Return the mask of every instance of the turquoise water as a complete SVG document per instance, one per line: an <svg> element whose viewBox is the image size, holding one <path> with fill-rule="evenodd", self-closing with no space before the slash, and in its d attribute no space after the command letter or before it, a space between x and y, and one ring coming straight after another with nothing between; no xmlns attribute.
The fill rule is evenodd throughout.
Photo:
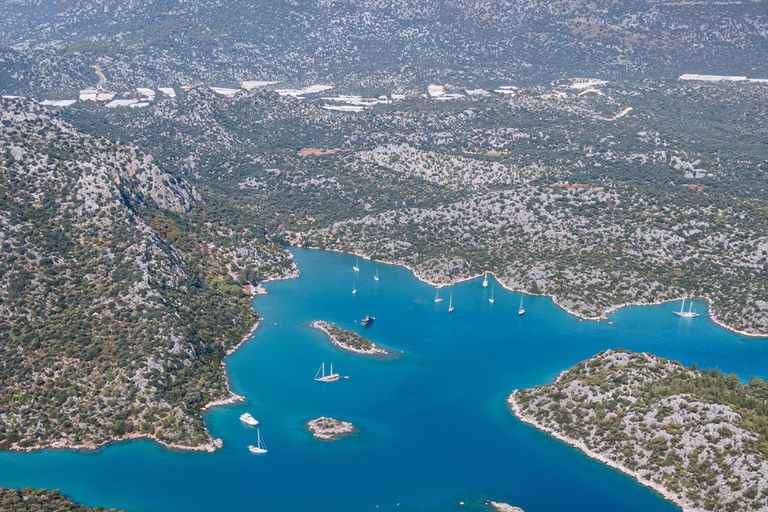
<svg viewBox="0 0 768 512"><path fill-rule="evenodd" d="M668 511L679 510L650 490L515 419L505 407L509 391L552 381L560 371L604 349L621 347L736 373L743 379L768 376L768 340L739 337L707 321L705 302L694 303L701 318L681 319L671 313L680 304L626 308L610 316L614 324L579 321L542 297L525 297L526 315L517 316L520 295L495 287L495 304L487 302L490 291L477 279L440 291L446 300L434 303L435 289L417 280L407 269L360 260L360 273L353 272L355 257L329 252L294 250L302 276L298 279L267 284L269 295L255 298L254 306L264 319L254 338L226 361L233 390L248 397L246 403L208 411L205 419L214 437L223 438L225 447L213 454L173 453L147 441L119 443L89 454L68 452L0 453L0 486L58 488L80 503L140 511L300 511L312 509L345 511L446 510L475 510L483 497L506 501L530 511ZM404 352L397 360L377 360L343 352L307 324L319 318L356 330L381 345ZM361 430L356 436L329 443L314 440L303 428L304 421L323 415L354 422ZM252 456L245 447L255 441L255 430L244 428L237 417L247 410L259 419L269 454ZM346 378L329 385L312 381L321 362L331 363ZM354 323L369 313L377 318L367 329ZM453 290L455 313L447 314L449 290ZM372 279L377 266L382 280Z"/></svg>

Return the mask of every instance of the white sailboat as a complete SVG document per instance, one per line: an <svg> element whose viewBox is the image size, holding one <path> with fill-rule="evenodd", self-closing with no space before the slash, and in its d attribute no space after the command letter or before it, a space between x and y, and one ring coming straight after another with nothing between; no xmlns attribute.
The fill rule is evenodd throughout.
<svg viewBox="0 0 768 512"><path fill-rule="evenodd" d="M693 318L699 316L699 314L692 311L692 307L693 303L694 302L690 301L689 306L689 311L685 312L684 309L685 299L683 299L683 303L682 301L680 312L676 311L674 313L679 316L683 318Z"/></svg>
<svg viewBox="0 0 768 512"><path fill-rule="evenodd" d="M359 258L357 258L355 266L354 265L353 270L357 272L358 271L360 270L359 265Z"/></svg>
<svg viewBox="0 0 768 512"><path fill-rule="evenodd" d="M268 452L267 448L263 441L260 437L259 429L257 429L257 445L249 445L248 448L251 453L258 454L263 454Z"/></svg>
<svg viewBox="0 0 768 512"><path fill-rule="evenodd" d="M487 287L488 286L488 282L487 273L485 273L484 276L484 280L482 284L483 287Z"/></svg>
<svg viewBox="0 0 768 512"><path fill-rule="evenodd" d="M451 313L454 311L454 308L452 304L452 291L449 298L449 305L448 312Z"/></svg>
<svg viewBox="0 0 768 512"><path fill-rule="evenodd" d="M489 297L489 301L492 305L495 301L494 296L494 288L492 285L492 291L490 299Z"/></svg>
<svg viewBox="0 0 768 512"><path fill-rule="evenodd" d="M525 313L525 309L523 307L523 299L521 296L520 307L519 305L518 315L522 315Z"/></svg>
<svg viewBox="0 0 768 512"><path fill-rule="evenodd" d="M378 268L377 266L376 272L374 278L375 281L379 281L379 275Z"/></svg>
<svg viewBox="0 0 768 512"><path fill-rule="evenodd" d="M316 374L314 380L321 382L331 382L339 380L340 377L338 373L334 373L332 364L331 363L330 373L327 375L325 375L325 367L323 362L321 367Z"/></svg>
<svg viewBox="0 0 768 512"><path fill-rule="evenodd" d="M435 303L442 302L443 300L443 299L439 297L439 291L436 291L435 302Z"/></svg>
<svg viewBox="0 0 768 512"><path fill-rule="evenodd" d="M251 426L255 426L259 424L258 420L257 420L249 413L244 413L239 417L240 421L247 425Z"/></svg>
<svg viewBox="0 0 768 512"><path fill-rule="evenodd" d="M356 294L357 291L354 285L353 286L352 294Z"/></svg>

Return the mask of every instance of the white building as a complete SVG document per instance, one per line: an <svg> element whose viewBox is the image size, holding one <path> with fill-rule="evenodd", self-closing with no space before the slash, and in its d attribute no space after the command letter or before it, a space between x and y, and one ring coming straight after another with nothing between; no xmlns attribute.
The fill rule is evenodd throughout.
<svg viewBox="0 0 768 512"><path fill-rule="evenodd" d="M160 87L159 90L163 95L168 97L175 98L176 96L175 90L171 87Z"/></svg>
<svg viewBox="0 0 768 512"><path fill-rule="evenodd" d="M445 90L444 86L440 85L429 84L428 89L428 93L430 97L435 98L440 97L445 95Z"/></svg>
<svg viewBox="0 0 768 512"><path fill-rule="evenodd" d="M227 88L217 87L210 87L211 90L216 93L227 97L232 97L234 96L242 90L238 89Z"/></svg>
<svg viewBox="0 0 768 512"><path fill-rule="evenodd" d="M46 106L50 106L63 107L69 106L77 102L77 100L45 100L39 104Z"/></svg>
<svg viewBox="0 0 768 512"><path fill-rule="evenodd" d="M247 80L249 81L244 81L240 83L241 88L249 91L254 89L272 85L275 85L279 82L273 81L265 81Z"/></svg>
<svg viewBox="0 0 768 512"><path fill-rule="evenodd" d="M156 94L156 93L153 89L145 88L137 88L136 90L138 94L142 97L147 99L151 101L155 98Z"/></svg>
<svg viewBox="0 0 768 512"><path fill-rule="evenodd" d="M112 108L129 107L135 104L140 103L135 99L120 99L111 101L104 106L107 108Z"/></svg>

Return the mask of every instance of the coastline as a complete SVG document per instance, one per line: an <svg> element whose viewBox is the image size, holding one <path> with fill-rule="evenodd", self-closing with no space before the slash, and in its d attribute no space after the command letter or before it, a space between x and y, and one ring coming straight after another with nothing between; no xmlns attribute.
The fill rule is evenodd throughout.
<svg viewBox="0 0 768 512"><path fill-rule="evenodd" d="M720 327L732 333L751 338L768 338L768 333L761 334L738 329L727 324L719 318L712 306L713 302L708 296L681 297L647 302L640 301L630 302L613 305L606 309L598 316L587 316L575 311L560 303L555 296L542 293L536 294L526 290L513 288L501 282L493 271L487 271L504 290L531 296L550 298L554 304L568 313L582 320L595 321L600 322L608 319L607 315L611 314L625 307L640 306L654 306L694 298L706 301L708 310L707 318ZM438 283L423 276L414 268L403 262L388 260L372 260L369 255L329 248L322 249L308 248L314 250L321 250L356 256L366 260L389 265L401 266L407 269L419 280L437 289L451 286L482 277L487 272L484 272L455 280L448 283ZM291 244L295 247L304 248L299 242Z"/></svg>
<svg viewBox="0 0 768 512"><path fill-rule="evenodd" d="M331 325L324 321L317 320L310 323L310 327L322 331L330 340L332 344L344 350L361 355L373 356L392 357L398 355L394 352L378 347L375 343L371 342L372 347L367 350L360 349L346 344L340 341L327 329L325 325Z"/></svg>
<svg viewBox="0 0 768 512"><path fill-rule="evenodd" d="M9 450L13 452L30 453L45 450L89 452L94 452L110 444L143 439L150 440L168 450L180 452L197 452L212 453L224 446L222 440L211 436L207 426L203 420L203 428L209 439L207 443L197 446L193 446L166 442L157 438L152 434L127 434L120 436L110 436L103 440L95 443L71 445L63 440L57 440L43 445L28 447L13 447ZM229 377L226 371L226 362L222 360L221 365L225 380L228 395L209 401L198 411L202 422L202 415L207 409L234 404L245 400L244 396L236 394L231 390ZM263 318L259 317L247 335L245 335L239 343L226 352L225 358L236 352L242 345L253 337ZM263 280L261 284L272 281L297 278L300 274L297 268L295 275L279 278ZM294 256L288 251L292 260ZM260 293L250 296L252 298Z"/></svg>
<svg viewBox="0 0 768 512"><path fill-rule="evenodd" d="M515 417L521 421L580 451L589 457L631 477L641 484L654 490L667 500L679 507L685 512L700 512L700 509L693 508L679 495L659 484L646 479L637 472L626 467L615 461L610 459L588 447L583 441L571 438L554 430L540 423L534 418L526 415L516 400L517 390L510 394L507 400L508 407ZM562 377L565 372L561 372L555 380L555 384Z"/></svg>
<svg viewBox="0 0 768 512"><path fill-rule="evenodd" d="M10 451L15 452L30 453L44 450L90 452L94 452L110 444L138 440L149 440L154 442L166 449L171 451L182 452L199 452L212 453L223 446L222 440L211 438L211 441L205 444L197 446L182 445L173 443L169 443L158 439L152 434L126 434L122 436L112 436L98 443L73 445L68 444L64 441L54 441L43 446L37 446L21 448L11 448ZM204 430L208 433L207 426Z"/></svg>

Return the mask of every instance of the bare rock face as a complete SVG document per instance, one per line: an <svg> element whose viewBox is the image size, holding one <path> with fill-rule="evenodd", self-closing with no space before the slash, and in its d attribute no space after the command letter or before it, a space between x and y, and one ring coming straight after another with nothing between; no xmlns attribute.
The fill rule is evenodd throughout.
<svg viewBox="0 0 768 512"><path fill-rule="evenodd" d="M313 434L316 439L329 440L336 440L343 436L351 434L357 430L352 423L326 417L321 417L307 422L307 427Z"/></svg>
<svg viewBox="0 0 768 512"><path fill-rule="evenodd" d="M488 501L487 505L497 512L524 512L522 508L516 507L504 502Z"/></svg>

